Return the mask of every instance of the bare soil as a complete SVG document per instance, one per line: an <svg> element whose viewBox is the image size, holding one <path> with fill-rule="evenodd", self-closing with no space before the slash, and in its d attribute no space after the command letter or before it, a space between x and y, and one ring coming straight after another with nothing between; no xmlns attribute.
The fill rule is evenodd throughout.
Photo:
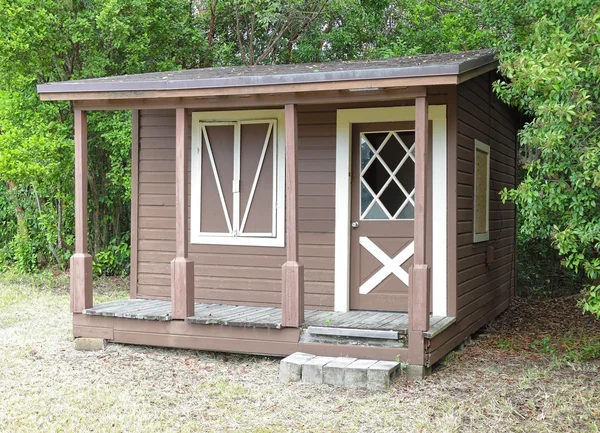
<svg viewBox="0 0 600 433"><path fill-rule="evenodd" d="M78 352L73 349L68 297L64 282L3 281L0 286L0 431L17 432L410 432L600 432L600 366L596 344L600 334L600 321L580 314L575 296L545 301L515 300L513 307L467 344L463 350L454 352L436 367L433 375L421 383L400 380L387 392L371 392L301 384L280 384L277 379L278 359L272 358L110 344L101 352ZM96 286L97 301L127 297L126 285L116 280L102 280Z"/></svg>

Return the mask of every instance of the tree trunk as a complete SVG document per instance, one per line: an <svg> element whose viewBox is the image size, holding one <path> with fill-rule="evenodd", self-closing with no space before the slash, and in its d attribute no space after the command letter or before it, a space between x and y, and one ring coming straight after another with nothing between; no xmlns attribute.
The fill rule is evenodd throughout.
<svg viewBox="0 0 600 433"><path fill-rule="evenodd" d="M60 251L63 247L62 232L62 201L59 197L59 199L57 199L57 247Z"/></svg>
<svg viewBox="0 0 600 433"><path fill-rule="evenodd" d="M28 236L28 229L25 222L24 215L24 209L15 199L15 212L17 219L17 224L18 234L22 236ZM8 182L7 184L10 191L16 191L16 185L12 182Z"/></svg>

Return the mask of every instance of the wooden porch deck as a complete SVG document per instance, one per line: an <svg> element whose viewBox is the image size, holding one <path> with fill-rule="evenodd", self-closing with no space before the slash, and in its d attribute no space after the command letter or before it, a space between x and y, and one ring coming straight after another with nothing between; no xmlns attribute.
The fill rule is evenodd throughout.
<svg viewBox="0 0 600 433"><path fill-rule="evenodd" d="M281 308L214 304L196 303L194 316L185 319L187 323L206 325L220 325L237 327L256 328L282 329L282 317ZM344 328L351 329L383 331L394 331L401 335L406 335L408 331L408 314L395 312L361 311L338 312L317 310L305 310L305 316L304 327ZM171 311L171 302L164 300L128 299L100 304L83 311L84 315L167 322L172 320ZM427 338L432 338L456 321L453 317L430 316L430 329L423 334Z"/></svg>

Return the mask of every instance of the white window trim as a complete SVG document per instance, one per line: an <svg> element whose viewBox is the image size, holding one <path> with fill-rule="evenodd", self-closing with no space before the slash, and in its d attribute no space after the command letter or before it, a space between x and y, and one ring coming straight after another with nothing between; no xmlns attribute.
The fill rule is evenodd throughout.
<svg viewBox="0 0 600 433"><path fill-rule="evenodd" d="M489 215L490 193L490 146L476 139L474 141L474 150L473 154L474 160L473 197L473 243L488 241L489 239ZM476 204L477 196L477 173L476 154L478 150L484 152L486 155L487 168L486 187L486 229L485 233L476 233L476 214L477 202Z"/></svg>
<svg viewBox="0 0 600 433"><path fill-rule="evenodd" d="M334 311L344 312L349 311L350 285L350 234L351 212L351 190L350 186L352 123L398 122L415 120L415 106L387 107L337 110L336 153L335 243L334 298ZM433 231L432 236L435 241L432 260L432 285L433 289L432 306L433 316L447 316L447 256L447 130L446 105L430 105L428 119L433 121L432 135L433 143L432 168L433 176L432 196L433 206Z"/></svg>
<svg viewBox="0 0 600 433"><path fill-rule="evenodd" d="M285 242L285 135L284 110L245 110L240 111L192 112L191 175L190 243L197 244L283 247ZM274 179L276 184L273 190L273 221L274 233L243 233L233 236L229 234L207 233L200 232L201 199L201 138L201 123L210 122L225 124L234 122L249 123L264 121L276 120L276 131L273 135L273 141L275 154L273 160ZM234 164L239 164L239 137L234 137ZM234 203L233 219L244 216L239 214L239 203Z"/></svg>

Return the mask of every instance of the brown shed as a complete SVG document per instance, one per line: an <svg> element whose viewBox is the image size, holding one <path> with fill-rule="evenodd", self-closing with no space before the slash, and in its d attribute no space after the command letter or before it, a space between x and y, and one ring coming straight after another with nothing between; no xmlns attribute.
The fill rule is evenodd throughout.
<svg viewBox="0 0 600 433"><path fill-rule="evenodd" d="M515 206L501 203L499 190L515 185L517 119L515 113L496 99L491 89L497 66L492 50L378 60L316 64L213 68L82 80L38 85L41 99L75 101L76 252L71 261L71 297L75 336L98 337L122 343L279 355L300 351L326 355L402 360L411 365L429 367L507 307L515 282ZM86 112L90 110L133 110L132 145L131 300L96 305L92 304L91 258L87 251L87 157Z"/></svg>

